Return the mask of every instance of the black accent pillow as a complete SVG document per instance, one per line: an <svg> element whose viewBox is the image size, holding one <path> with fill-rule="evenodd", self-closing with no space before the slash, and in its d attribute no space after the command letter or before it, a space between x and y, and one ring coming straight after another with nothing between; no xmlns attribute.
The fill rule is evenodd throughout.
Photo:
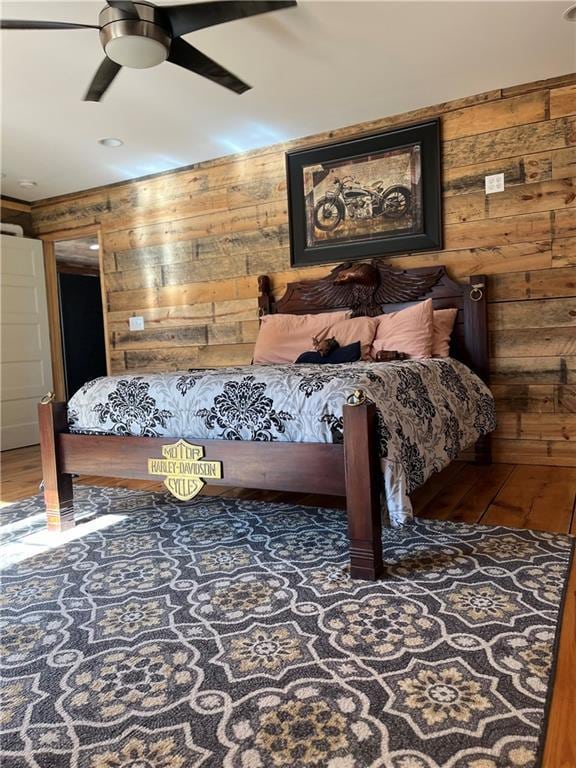
<svg viewBox="0 0 576 768"><path fill-rule="evenodd" d="M308 351L301 354L294 363L299 364L335 364L355 362L361 359L361 343L358 341L343 347L339 347L326 356L321 356L320 353L313 351Z"/></svg>

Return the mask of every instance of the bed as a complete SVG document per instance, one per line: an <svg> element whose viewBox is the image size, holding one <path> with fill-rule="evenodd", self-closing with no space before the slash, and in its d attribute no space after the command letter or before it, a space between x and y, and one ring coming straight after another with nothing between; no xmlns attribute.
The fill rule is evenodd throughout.
<svg viewBox="0 0 576 768"><path fill-rule="evenodd" d="M372 315L399 310L430 298L435 309L458 309L449 358L385 362L367 362L322 366L254 366L186 371L156 375L137 374L106 377L88 383L66 404L47 397L39 406L44 489L48 527L61 530L74 524L72 474L95 474L116 477L151 479L169 475L164 482L179 499L206 483L272 490L346 496L352 578L377 579L382 571L381 525L410 522L410 493L473 442L476 462L490 463L490 432L494 427L494 405L486 383L488 372L488 346L486 312L486 276L472 276L466 284L453 281L442 267L400 271L374 260L358 282L343 292L333 276L288 284L283 297L275 299L268 276L259 277L259 313L305 314L351 309L355 315ZM186 468L186 478L179 477L175 467Z"/></svg>

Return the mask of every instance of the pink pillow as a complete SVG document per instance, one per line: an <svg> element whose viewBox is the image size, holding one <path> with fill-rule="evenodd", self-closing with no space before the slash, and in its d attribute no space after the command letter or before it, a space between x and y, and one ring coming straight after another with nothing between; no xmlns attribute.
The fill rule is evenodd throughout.
<svg viewBox="0 0 576 768"><path fill-rule="evenodd" d="M275 364L292 363L304 352L312 349L312 337L322 334L329 325L345 320L349 313L345 311L303 315L280 314L266 315L262 317L261 323L254 350L254 364Z"/></svg>
<svg viewBox="0 0 576 768"><path fill-rule="evenodd" d="M370 349L374 339L379 322L378 318L362 317L340 320L326 327L322 333L317 335L320 341L326 338L335 337L341 347L360 341L361 347L361 359L365 360L370 358Z"/></svg>
<svg viewBox="0 0 576 768"><path fill-rule="evenodd" d="M432 356L433 342L433 315L432 300L428 299L404 310L381 315L376 318L379 322L376 334L372 347L372 356L382 350L388 350L402 352L413 358L428 358Z"/></svg>
<svg viewBox="0 0 576 768"><path fill-rule="evenodd" d="M450 309L436 310L433 311L433 344L432 355L436 357L448 357L450 353L450 341L456 318L458 311L455 307Z"/></svg>

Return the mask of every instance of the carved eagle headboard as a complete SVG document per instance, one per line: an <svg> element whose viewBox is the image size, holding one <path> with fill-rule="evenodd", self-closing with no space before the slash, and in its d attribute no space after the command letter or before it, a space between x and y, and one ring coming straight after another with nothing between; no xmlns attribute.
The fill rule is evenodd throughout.
<svg viewBox="0 0 576 768"><path fill-rule="evenodd" d="M375 259L368 262L349 262L337 266L324 278L289 283L283 296L277 299L273 296L270 278L266 275L258 278L260 315L275 313L301 314L327 312L342 309L351 309L354 316L371 316L396 311L430 298L435 309L454 308L458 309L451 345L451 356L465 363L486 382L489 374L489 353L487 315L487 276L473 275L464 284L449 278L445 266L401 270Z"/></svg>

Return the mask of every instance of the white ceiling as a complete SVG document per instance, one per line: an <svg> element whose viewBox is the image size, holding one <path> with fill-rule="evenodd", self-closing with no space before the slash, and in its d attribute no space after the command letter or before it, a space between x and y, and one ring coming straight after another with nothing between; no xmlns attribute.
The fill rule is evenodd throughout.
<svg viewBox="0 0 576 768"><path fill-rule="evenodd" d="M25 200L34 200L128 179L489 90L576 71L576 27L560 17L572 0L449 2L344 2L300 0L300 6L195 32L186 38L254 87L241 97L168 63L146 70L123 69L100 104L83 102L82 97L103 55L96 30L46 31L2 31L2 149L3 193ZM2 17L96 23L103 2L80 0L73 2L3 2ZM120 137L126 143L120 148L104 148L96 143L101 137ZM33 178L38 187L24 191L16 181Z"/></svg>

